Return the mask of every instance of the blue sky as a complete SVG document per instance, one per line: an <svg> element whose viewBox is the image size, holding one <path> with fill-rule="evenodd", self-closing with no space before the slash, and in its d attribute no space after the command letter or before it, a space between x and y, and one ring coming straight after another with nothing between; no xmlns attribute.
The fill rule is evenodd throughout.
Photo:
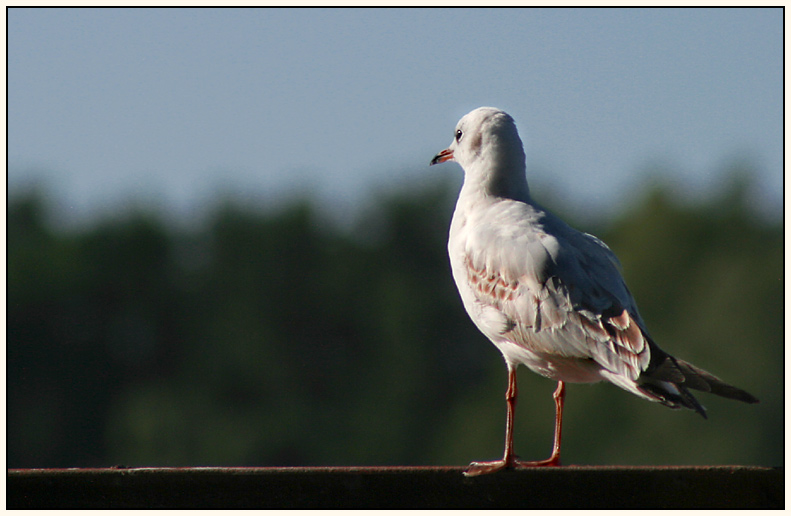
<svg viewBox="0 0 791 516"><path fill-rule="evenodd" d="M167 9L11 9L8 13L8 155L10 192L33 182L44 183L55 200L62 220L83 220L90 215L119 212L133 199L141 199L165 212L188 218L209 206L221 191L266 206L306 191L319 196L329 210L344 213L364 204L370 191L426 184L451 175L460 185L462 174L456 165L427 168L431 157L450 143L455 122L465 113L484 104L503 108L514 116L527 147L529 182L555 193L570 211L589 217L607 217L636 202L642 189L661 178L689 199L718 192L734 159L748 164L757 176L753 201L762 212L780 217L783 196L783 31L781 9L329 9Z"/></svg>

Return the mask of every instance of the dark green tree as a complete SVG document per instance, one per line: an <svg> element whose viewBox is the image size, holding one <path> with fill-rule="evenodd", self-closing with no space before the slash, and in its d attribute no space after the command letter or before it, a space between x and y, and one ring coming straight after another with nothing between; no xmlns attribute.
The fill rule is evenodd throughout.
<svg viewBox="0 0 791 516"><path fill-rule="evenodd" d="M8 307L7 311L8 467L261 465L462 464L499 455L503 438L505 370L500 354L470 323L453 285L445 247L456 187L442 182L431 188L381 195L350 229L333 226L309 198L274 210L255 210L230 200L219 204L201 227L185 230L141 209L76 230L56 229L42 195L35 192L12 198L8 213ZM736 181L721 197L697 206L674 202L665 188L652 189L642 201L603 228L574 224L603 238L622 259L625 275L653 335L664 348L757 395L762 403L751 407L702 395L710 420L648 403L609 385L569 386L563 458L569 463L780 464L782 460L783 257L781 224L752 217L744 195L750 185ZM553 384L525 370L521 374L516 449L525 458L545 457L551 445Z"/></svg>

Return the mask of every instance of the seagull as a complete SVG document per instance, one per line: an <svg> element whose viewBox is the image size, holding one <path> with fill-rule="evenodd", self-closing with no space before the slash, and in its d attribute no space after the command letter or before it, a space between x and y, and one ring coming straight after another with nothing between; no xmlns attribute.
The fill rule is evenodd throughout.
<svg viewBox="0 0 791 516"><path fill-rule="evenodd" d="M453 161L464 169L464 180L451 222L448 247L452 273L466 311L476 326L502 352L508 371L506 432L504 458L492 462L472 462L463 474L473 476L509 469L560 465L561 431L566 382L585 383L608 381L629 392L671 408L689 408L706 418L706 411L688 389L702 391L748 403L758 403L758 399L703 370L663 351L652 339L621 273L618 258L601 240L574 229L532 200L527 182L524 149L513 118L502 110L483 106L465 115L456 126L452 144L432 158L430 165ZM553 451L549 459L531 462L519 460L513 450L513 429L517 390L516 369L521 363L539 375L558 381L553 395L556 409Z"/></svg>

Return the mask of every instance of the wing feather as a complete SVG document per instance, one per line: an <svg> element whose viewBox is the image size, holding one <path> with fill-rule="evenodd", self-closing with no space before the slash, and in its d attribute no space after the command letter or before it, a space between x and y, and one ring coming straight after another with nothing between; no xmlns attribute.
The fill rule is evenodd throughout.
<svg viewBox="0 0 791 516"><path fill-rule="evenodd" d="M594 237L576 231L546 212L538 211L525 214L523 210L532 207L520 203L505 210L501 208L496 225L479 224L477 230L466 243L464 268L476 301L482 305L487 316L502 315L496 326L502 337L532 351L565 357L591 359L607 370L635 381L647 367L650 360L650 346L634 301L621 276L617 259L607 246Z"/></svg>

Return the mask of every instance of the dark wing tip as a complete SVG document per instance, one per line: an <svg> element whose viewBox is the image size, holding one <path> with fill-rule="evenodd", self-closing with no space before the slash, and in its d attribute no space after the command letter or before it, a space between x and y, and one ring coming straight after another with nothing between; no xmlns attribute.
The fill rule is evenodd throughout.
<svg viewBox="0 0 791 516"><path fill-rule="evenodd" d="M657 357L656 362L643 374L640 389L664 405L674 408L684 407L697 411L702 417L707 418L705 409L687 389L692 389L751 404L760 402L757 398L745 391L724 382L715 376L689 363L666 354L661 358ZM666 382L674 385L679 393L670 392L661 382Z"/></svg>
<svg viewBox="0 0 791 516"><path fill-rule="evenodd" d="M757 398L745 391L724 382L710 373L682 360L674 359L686 379L684 385L694 389L706 391L719 396L751 404L760 402ZM701 389L697 385L701 383L706 384L706 388ZM694 379L691 383L689 379Z"/></svg>

